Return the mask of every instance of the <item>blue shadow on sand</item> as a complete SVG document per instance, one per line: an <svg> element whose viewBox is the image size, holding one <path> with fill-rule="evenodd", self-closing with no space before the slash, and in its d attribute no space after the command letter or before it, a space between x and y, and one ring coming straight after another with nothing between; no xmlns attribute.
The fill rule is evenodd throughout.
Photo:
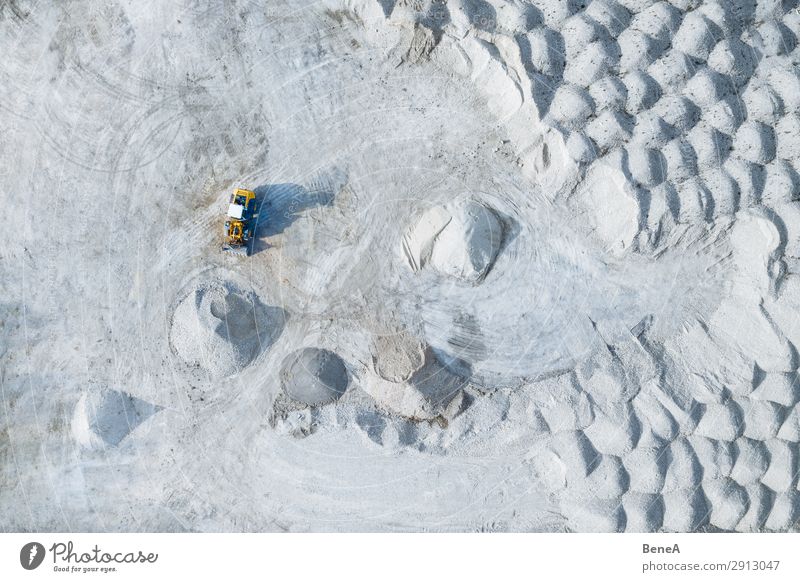
<svg viewBox="0 0 800 582"><path fill-rule="evenodd" d="M292 183L280 183L260 186L254 189L259 215L254 238L252 253L256 254L271 247L265 239L283 232L301 216L303 212L314 207L329 206L333 204L335 196L333 189L325 188L310 190L300 185Z"/></svg>

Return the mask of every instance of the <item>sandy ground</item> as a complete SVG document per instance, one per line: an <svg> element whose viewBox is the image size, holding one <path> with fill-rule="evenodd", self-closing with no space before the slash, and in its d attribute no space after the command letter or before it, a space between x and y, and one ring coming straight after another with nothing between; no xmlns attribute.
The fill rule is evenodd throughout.
<svg viewBox="0 0 800 582"><path fill-rule="evenodd" d="M784 531L798 529L799 344L800 171L800 14L794 1L595 0L590 2L328 0L293 2L76 2L62 8L18 1L0 7L0 160L6 228L0 233L0 500L1 530L110 531ZM262 214L251 257L222 254L222 221L234 187L255 189Z"/></svg>

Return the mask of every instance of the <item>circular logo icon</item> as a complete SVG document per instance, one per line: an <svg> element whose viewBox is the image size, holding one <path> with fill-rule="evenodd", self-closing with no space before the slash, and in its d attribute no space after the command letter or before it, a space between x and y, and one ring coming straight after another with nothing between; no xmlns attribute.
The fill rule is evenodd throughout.
<svg viewBox="0 0 800 582"><path fill-rule="evenodd" d="M36 569L43 561L45 557L45 549L43 545L37 542L30 542L23 546L20 552L20 562L23 568L30 570Z"/></svg>

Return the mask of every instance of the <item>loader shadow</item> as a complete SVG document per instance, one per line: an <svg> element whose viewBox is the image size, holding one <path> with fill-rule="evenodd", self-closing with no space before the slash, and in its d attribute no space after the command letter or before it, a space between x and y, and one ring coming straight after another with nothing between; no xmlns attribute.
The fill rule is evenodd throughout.
<svg viewBox="0 0 800 582"><path fill-rule="evenodd" d="M279 183L255 187L256 201L259 215L253 240L252 254L256 254L271 247L266 239L282 233L301 216L304 211L312 208L332 205L335 197L334 190L324 187L311 190L297 184L289 183Z"/></svg>

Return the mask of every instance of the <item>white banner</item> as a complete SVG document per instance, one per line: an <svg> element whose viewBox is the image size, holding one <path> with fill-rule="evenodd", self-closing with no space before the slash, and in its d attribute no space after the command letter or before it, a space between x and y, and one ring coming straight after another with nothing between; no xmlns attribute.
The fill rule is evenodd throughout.
<svg viewBox="0 0 800 582"><path fill-rule="evenodd" d="M30 534L0 534L0 580L107 580L111 581L142 580L277 580L284 582L319 580L375 581L408 580L649 580L800 580L797 534L401 534Z"/></svg>

